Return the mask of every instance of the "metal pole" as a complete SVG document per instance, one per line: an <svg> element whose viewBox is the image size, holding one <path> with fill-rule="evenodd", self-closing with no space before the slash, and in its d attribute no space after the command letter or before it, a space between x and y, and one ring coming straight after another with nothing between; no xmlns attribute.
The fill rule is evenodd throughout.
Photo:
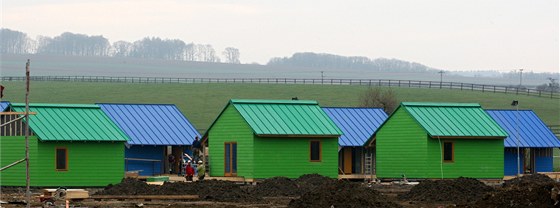
<svg viewBox="0 0 560 208"><path fill-rule="evenodd" d="M520 73L520 83L519 85L521 88L522 84L522 73L524 69L519 69Z"/></svg>
<svg viewBox="0 0 560 208"><path fill-rule="evenodd" d="M25 148L26 170L26 207L29 208L30 206L31 201L30 184L30 177L29 166L30 168L29 159L29 98L30 72L30 61L28 58L26 65L26 84L25 105Z"/></svg>
<svg viewBox="0 0 560 208"><path fill-rule="evenodd" d="M442 79L443 73L446 73L442 70L439 72L438 72L440 75L440 90L442 87Z"/></svg>
<svg viewBox="0 0 560 208"><path fill-rule="evenodd" d="M520 166L520 155L519 138L519 118L518 103L516 106L516 136L517 154L517 166L518 172L517 176L519 177L521 173L519 172L521 171Z"/></svg>

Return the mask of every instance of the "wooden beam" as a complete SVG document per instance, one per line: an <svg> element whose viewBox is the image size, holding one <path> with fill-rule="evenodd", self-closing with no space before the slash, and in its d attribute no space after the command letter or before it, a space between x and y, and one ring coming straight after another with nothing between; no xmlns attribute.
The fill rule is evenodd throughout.
<svg viewBox="0 0 560 208"><path fill-rule="evenodd" d="M25 112L0 112L0 115L25 115ZM36 112L29 112L29 115L35 115L38 113Z"/></svg>
<svg viewBox="0 0 560 208"><path fill-rule="evenodd" d="M17 161L4 167L0 168L0 171L2 171L9 168L22 162L26 160L26 158L24 158L22 159Z"/></svg>

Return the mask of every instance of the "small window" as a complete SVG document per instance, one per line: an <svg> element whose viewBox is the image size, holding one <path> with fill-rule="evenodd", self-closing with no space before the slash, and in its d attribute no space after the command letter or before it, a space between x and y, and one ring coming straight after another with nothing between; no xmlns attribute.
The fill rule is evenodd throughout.
<svg viewBox="0 0 560 208"><path fill-rule="evenodd" d="M453 142L444 142L443 147L443 161L446 162L454 162L454 146Z"/></svg>
<svg viewBox="0 0 560 208"><path fill-rule="evenodd" d="M56 147L56 170L63 171L69 170L68 169L68 159L67 148L62 147L58 147L57 149Z"/></svg>
<svg viewBox="0 0 560 208"><path fill-rule="evenodd" d="M313 162L321 162L321 141L315 140L311 141L310 142L310 161Z"/></svg>

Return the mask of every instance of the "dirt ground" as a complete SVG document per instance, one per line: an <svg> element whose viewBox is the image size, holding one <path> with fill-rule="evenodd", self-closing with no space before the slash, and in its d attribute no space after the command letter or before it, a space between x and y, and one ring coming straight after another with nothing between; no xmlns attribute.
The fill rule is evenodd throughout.
<svg viewBox="0 0 560 208"><path fill-rule="evenodd" d="M88 189L92 195L199 195L199 199L181 200L147 200L143 199L99 200L87 199L79 201L72 201L71 205L77 207L386 207L390 208L399 207L526 207L555 207L554 202L551 198L551 189L560 185L553 180L543 175L530 175L510 180L498 185L489 186L475 179L469 178L464 178L444 180L426 180L415 186L385 183L381 184L371 184L360 182L341 181L324 177L316 174L302 176L297 179L278 177L267 179L255 185L213 180L209 180L193 182L167 182L160 186L149 185L144 182L133 179L124 179L121 183L98 189ZM24 188L16 187L1 187L0 199L5 202L0 207L24 207ZM41 203L34 197L32 205L40 208ZM32 189L34 196L39 195L40 189ZM57 202L58 206L63 202Z"/></svg>

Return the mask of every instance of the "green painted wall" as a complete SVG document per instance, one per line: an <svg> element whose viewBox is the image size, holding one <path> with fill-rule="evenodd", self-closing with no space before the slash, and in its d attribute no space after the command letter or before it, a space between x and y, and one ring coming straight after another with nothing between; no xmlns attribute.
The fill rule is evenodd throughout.
<svg viewBox="0 0 560 208"><path fill-rule="evenodd" d="M230 105L225 110L208 132L210 173L211 176L224 176L224 142L237 142L237 176L242 176L246 178L267 178L277 176L283 176L295 178L308 173L318 173L330 177L337 177L337 153L338 147L337 138L333 138L323 139L322 147L323 149L322 162L309 162L309 139L305 138L263 138L255 137L250 127L244 120L235 107Z"/></svg>
<svg viewBox="0 0 560 208"><path fill-rule="evenodd" d="M105 186L112 183L119 183L124 175L124 144L121 142L39 142L35 136L30 139L30 166L31 170L30 181L32 186L46 186L50 187L63 186ZM0 140L0 164L3 166L24 157L24 148L25 144L24 137L2 137ZM25 163L21 163L5 171L0 172L0 180L2 186L25 186ZM68 171L55 171L55 151L56 147L66 147L68 150Z"/></svg>
<svg viewBox="0 0 560 208"><path fill-rule="evenodd" d="M224 142L237 142L237 175L246 177L247 178L253 178L254 173L253 170L253 134L251 129L241 116L234 106L230 105L225 110L218 119L208 133L210 174L212 176L224 176Z"/></svg>
<svg viewBox="0 0 560 208"><path fill-rule="evenodd" d="M427 134L422 128L403 108L399 108L378 131L376 137L376 176L379 178L400 178L403 173L410 178L423 178L427 177Z"/></svg>
<svg viewBox="0 0 560 208"><path fill-rule="evenodd" d="M314 139L308 138L265 138L255 137L254 143L255 147L254 153L255 169L255 178L268 178L278 176L282 176L292 178L296 178L304 174L316 173L327 177L336 178L338 175L338 138L321 138L322 144L322 158L321 162L310 162L310 150L309 141Z"/></svg>
<svg viewBox="0 0 560 208"><path fill-rule="evenodd" d="M378 178L399 178L404 174L409 178L441 178L443 168L443 178L456 178L461 176L479 178L503 178L503 140L499 139L484 140L480 139L453 139L455 147L455 161L452 163L441 163L441 151L438 139L430 138L424 130L404 108L399 108L380 129L377 134L376 141L377 154L376 161L377 165L376 168Z"/></svg>
<svg viewBox="0 0 560 208"><path fill-rule="evenodd" d="M463 139L441 140L441 145L445 141L449 141L454 142L455 156L454 162L450 163L441 163L440 144L437 138L428 139L428 162L429 177L441 178L443 171L443 178L471 177L474 178L503 178L504 174L504 148L502 139Z"/></svg>

